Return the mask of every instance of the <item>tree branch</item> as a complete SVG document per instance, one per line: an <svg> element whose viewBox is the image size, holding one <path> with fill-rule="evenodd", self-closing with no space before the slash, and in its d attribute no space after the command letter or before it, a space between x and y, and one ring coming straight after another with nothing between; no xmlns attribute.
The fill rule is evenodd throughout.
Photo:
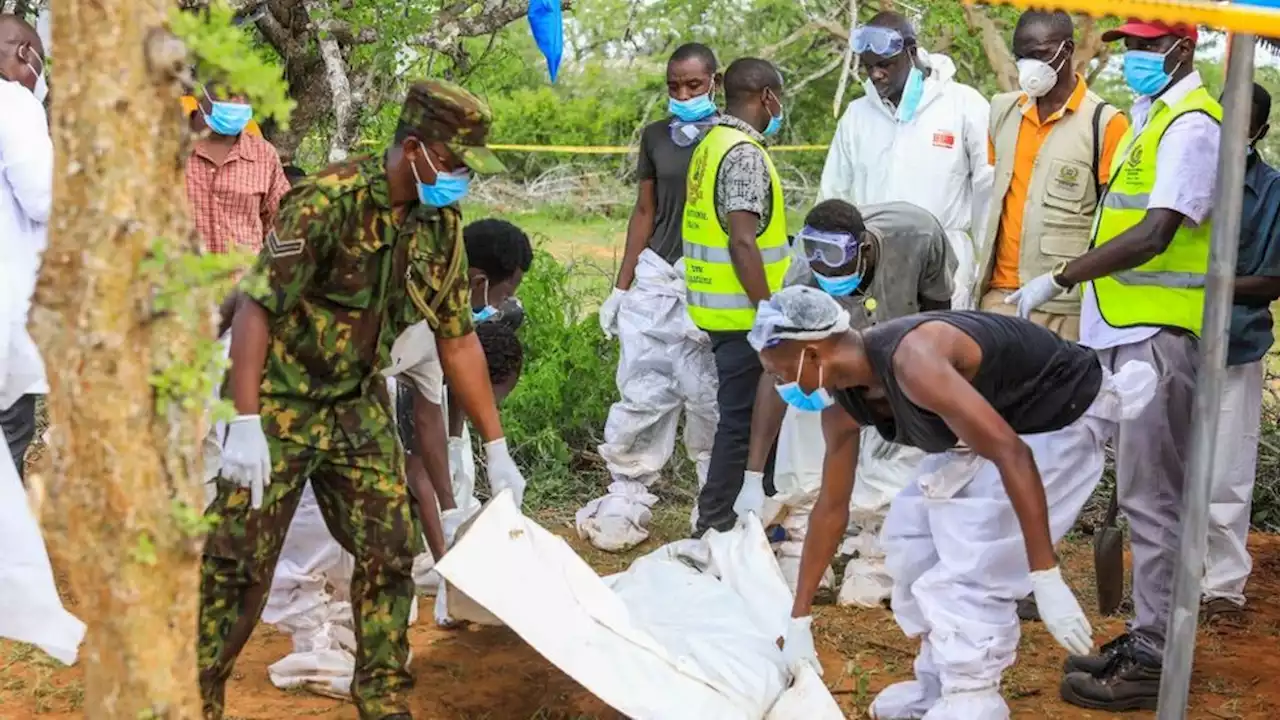
<svg viewBox="0 0 1280 720"><path fill-rule="evenodd" d="M797 95L800 90L812 82L817 80L825 76L840 67L844 60L843 55L837 54L833 59L812 74L804 78L794 85L788 87L787 92L793 96Z"/></svg>
<svg viewBox="0 0 1280 720"><path fill-rule="evenodd" d="M962 7L970 26L980 29L982 47L990 65L996 76L997 83L1001 90L1007 92L1016 88L1018 75L1015 61L1005 42L999 29L982 7L966 4Z"/></svg>
<svg viewBox="0 0 1280 720"><path fill-rule="evenodd" d="M319 0L303 0L303 5L315 29L320 53L324 63L332 101L334 120L334 131L330 138L328 158L331 163L345 159L352 140L351 136L356 126L352 102L352 91L345 62L338 43L329 28L329 19L319 4Z"/></svg>

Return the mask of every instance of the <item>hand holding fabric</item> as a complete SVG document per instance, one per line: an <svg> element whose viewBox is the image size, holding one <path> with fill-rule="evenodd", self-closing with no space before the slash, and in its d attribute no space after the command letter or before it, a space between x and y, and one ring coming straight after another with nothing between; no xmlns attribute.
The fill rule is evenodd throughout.
<svg viewBox="0 0 1280 720"><path fill-rule="evenodd" d="M822 676L822 668L817 658L812 632L812 616L806 616L799 618L791 618L788 625L787 632L782 648L785 662L793 675L797 674L803 664L807 664L815 670L818 674Z"/></svg>
<svg viewBox="0 0 1280 720"><path fill-rule="evenodd" d="M1032 312L1069 289L1058 284L1050 272L1036 277L1006 298L1005 304L1017 304L1017 315L1022 318L1029 318Z"/></svg>
<svg viewBox="0 0 1280 720"><path fill-rule="evenodd" d="M505 438L501 438L486 444L486 468L492 495L496 496L504 489L511 489L514 500L518 508L522 507L523 497L526 482L510 455Z"/></svg>
<svg viewBox="0 0 1280 720"><path fill-rule="evenodd" d="M615 338L618 334L618 325L617 320L622 300L627 291L615 287L609 296L600 307L599 314L600 325L607 338Z"/></svg>
<svg viewBox="0 0 1280 720"><path fill-rule="evenodd" d="M1031 572L1030 576L1036 601L1042 621L1056 641L1069 652L1076 655L1088 655L1092 648L1092 629L1078 601L1063 579L1059 566L1048 570Z"/></svg>
<svg viewBox="0 0 1280 720"><path fill-rule="evenodd" d="M271 483L271 463L269 447L261 425L260 415L239 415L229 423L222 450L222 476L251 492L251 508L256 509L261 507L265 487Z"/></svg>

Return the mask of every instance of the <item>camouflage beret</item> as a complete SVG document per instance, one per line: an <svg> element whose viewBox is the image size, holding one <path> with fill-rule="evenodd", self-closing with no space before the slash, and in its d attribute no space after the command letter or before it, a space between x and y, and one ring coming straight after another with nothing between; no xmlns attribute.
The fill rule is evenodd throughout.
<svg viewBox="0 0 1280 720"><path fill-rule="evenodd" d="M483 174L504 172L506 168L485 145L492 120L492 115L487 103L460 86L443 80L431 79L412 83L402 108L400 123L414 129L414 135L426 142L436 141L445 143L472 171Z"/></svg>

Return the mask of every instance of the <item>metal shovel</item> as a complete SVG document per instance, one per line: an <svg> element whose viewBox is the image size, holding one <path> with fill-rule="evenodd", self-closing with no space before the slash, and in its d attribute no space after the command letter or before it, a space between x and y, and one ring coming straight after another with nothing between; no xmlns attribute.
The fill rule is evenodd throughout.
<svg viewBox="0 0 1280 720"><path fill-rule="evenodd" d="M1094 533L1094 557L1096 586L1099 612L1104 616L1113 615L1118 609L1124 600L1124 584L1125 576L1123 554L1123 532L1117 525L1118 505L1116 489L1113 488L1109 505L1103 524Z"/></svg>

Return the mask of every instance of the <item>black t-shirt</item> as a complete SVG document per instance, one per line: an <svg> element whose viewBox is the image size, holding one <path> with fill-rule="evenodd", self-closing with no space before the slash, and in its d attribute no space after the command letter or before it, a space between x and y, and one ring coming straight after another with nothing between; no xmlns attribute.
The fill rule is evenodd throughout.
<svg viewBox="0 0 1280 720"><path fill-rule="evenodd" d="M670 138L670 118L647 125L642 132L637 167L638 181L654 180L656 208L653 233L649 240L649 248L672 265L683 256L682 228L688 169L696 144L681 148Z"/></svg>
<svg viewBox="0 0 1280 720"><path fill-rule="evenodd" d="M887 417L874 411L860 388L841 389L834 393L836 400L861 426L874 426L886 440L936 453L956 446L957 437L939 416L912 403L904 394L894 376L893 357L903 337L925 322L942 321L971 336L982 351L980 366L971 383L1020 436L1060 430L1080 418L1098 396L1103 376L1101 364L1093 350L1063 339L1028 320L975 311L935 311L908 316L884 323L862 332L864 349L872 369L881 382L892 413Z"/></svg>

